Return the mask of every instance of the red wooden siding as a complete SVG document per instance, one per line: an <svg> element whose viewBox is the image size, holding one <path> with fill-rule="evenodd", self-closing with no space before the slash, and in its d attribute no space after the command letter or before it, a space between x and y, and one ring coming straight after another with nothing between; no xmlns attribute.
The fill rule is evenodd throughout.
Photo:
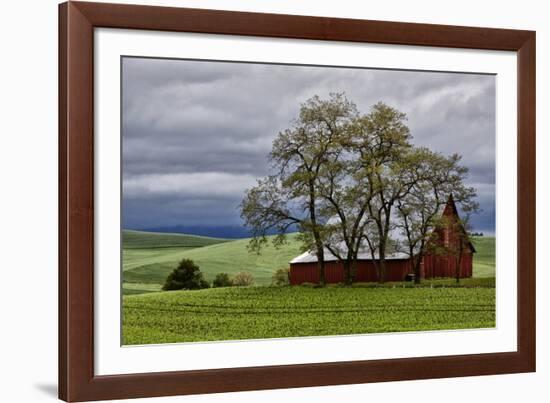
<svg viewBox="0 0 550 403"><path fill-rule="evenodd" d="M456 277L457 258L453 256L446 256L428 255L423 258L421 269L423 278L454 277ZM473 255L468 252L462 255L460 271L460 278L472 277L472 261Z"/></svg>
<svg viewBox="0 0 550 403"><path fill-rule="evenodd" d="M319 277L318 266L315 261L314 263L296 263L290 265L290 283L294 285L305 283L319 283ZM386 261L386 281L403 281L405 277L411 270L410 260L390 260ZM357 262L355 282L378 282L378 271L372 261L362 260ZM331 261L325 263L325 279L327 283L340 283L344 282L344 274L343 265L337 261Z"/></svg>
<svg viewBox="0 0 550 403"><path fill-rule="evenodd" d="M433 278L456 277L455 269L457 262L455 256L444 256L430 255L424 257L421 266L422 278ZM295 263L290 265L290 284L295 285L305 283L319 283L319 277L318 266L316 262L311 263ZM406 259L386 260L386 281L403 281L408 273L412 272L410 260ZM378 274L375 266L372 261L366 260L357 261L356 282L378 282ZM344 274L343 265L337 261L331 261L325 263L325 279L327 283L340 283L344 282ZM472 277L472 254L468 252L463 254L460 273L460 278Z"/></svg>

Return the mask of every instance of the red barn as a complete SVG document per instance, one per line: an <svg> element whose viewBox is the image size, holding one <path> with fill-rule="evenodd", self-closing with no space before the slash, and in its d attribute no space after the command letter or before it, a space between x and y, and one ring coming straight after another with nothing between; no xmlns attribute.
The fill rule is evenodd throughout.
<svg viewBox="0 0 550 403"><path fill-rule="evenodd" d="M440 251L457 251L462 249L462 256L460 260L460 278L472 277L472 260L475 249L459 221L459 215L452 196L448 200L441 213L446 224L434 229L435 236L432 246L440 246L438 253L425 254L421 262L421 278L433 278L456 277L457 255L449 252L445 253ZM290 261L290 283L294 285L305 283L319 283L319 274L316 253L306 252ZM402 252L396 252L386 257L386 281L402 281L413 272L411 260L407 254ZM356 268L355 282L378 282L378 273L370 252L365 250L359 253ZM327 250L325 250L325 279L327 283L339 283L344 282L344 271L342 262ZM402 242L403 238L394 230L389 238Z"/></svg>

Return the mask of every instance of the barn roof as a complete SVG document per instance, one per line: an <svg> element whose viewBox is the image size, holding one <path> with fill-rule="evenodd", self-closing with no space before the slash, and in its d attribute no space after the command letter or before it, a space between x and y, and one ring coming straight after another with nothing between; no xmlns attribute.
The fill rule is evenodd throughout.
<svg viewBox="0 0 550 403"><path fill-rule="evenodd" d="M311 252L306 252L294 258L290 262L291 264L300 263L313 263L317 262L317 257L315 253ZM408 254L401 252L396 252L385 256L387 260L391 260L408 259ZM358 255L358 260L371 260L372 256L370 250L362 249ZM325 248L324 253L324 257L326 262L335 261L339 259L332 254L329 250ZM377 259L379 255L375 254L375 259Z"/></svg>
<svg viewBox="0 0 550 403"><path fill-rule="evenodd" d="M446 208L449 207L453 210L453 214L460 219L460 218L453 195L451 193L446 204L440 207L442 208L440 214L443 214ZM460 225L460 229L465 237L472 252L474 253L478 252L474 246L463 225Z"/></svg>

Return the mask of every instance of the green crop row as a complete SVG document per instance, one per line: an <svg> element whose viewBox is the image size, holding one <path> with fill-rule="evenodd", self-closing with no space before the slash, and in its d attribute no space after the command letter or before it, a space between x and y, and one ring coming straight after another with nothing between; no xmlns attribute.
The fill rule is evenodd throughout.
<svg viewBox="0 0 550 403"><path fill-rule="evenodd" d="M193 291L182 291L125 296L123 300L123 334L124 344L137 344L275 338L287 337L333 335L451 329L488 328L495 326L495 288L360 288L331 287L314 289L306 287L250 287L246 288L228 288Z"/></svg>

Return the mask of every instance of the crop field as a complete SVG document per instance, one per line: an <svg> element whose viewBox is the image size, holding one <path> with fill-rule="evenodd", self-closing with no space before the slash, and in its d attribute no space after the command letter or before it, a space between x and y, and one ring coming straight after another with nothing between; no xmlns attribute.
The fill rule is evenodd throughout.
<svg viewBox="0 0 550 403"><path fill-rule="evenodd" d="M222 288L193 291L176 291L125 296L123 314L123 343L127 345L138 344L272 338L320 335L332 335L470 328L490 328L495 326L495 287L465 287L461 288L439 287L403 288L395 287L335 287L315 288L300 286L288 287L240 287Z"/></svg>

